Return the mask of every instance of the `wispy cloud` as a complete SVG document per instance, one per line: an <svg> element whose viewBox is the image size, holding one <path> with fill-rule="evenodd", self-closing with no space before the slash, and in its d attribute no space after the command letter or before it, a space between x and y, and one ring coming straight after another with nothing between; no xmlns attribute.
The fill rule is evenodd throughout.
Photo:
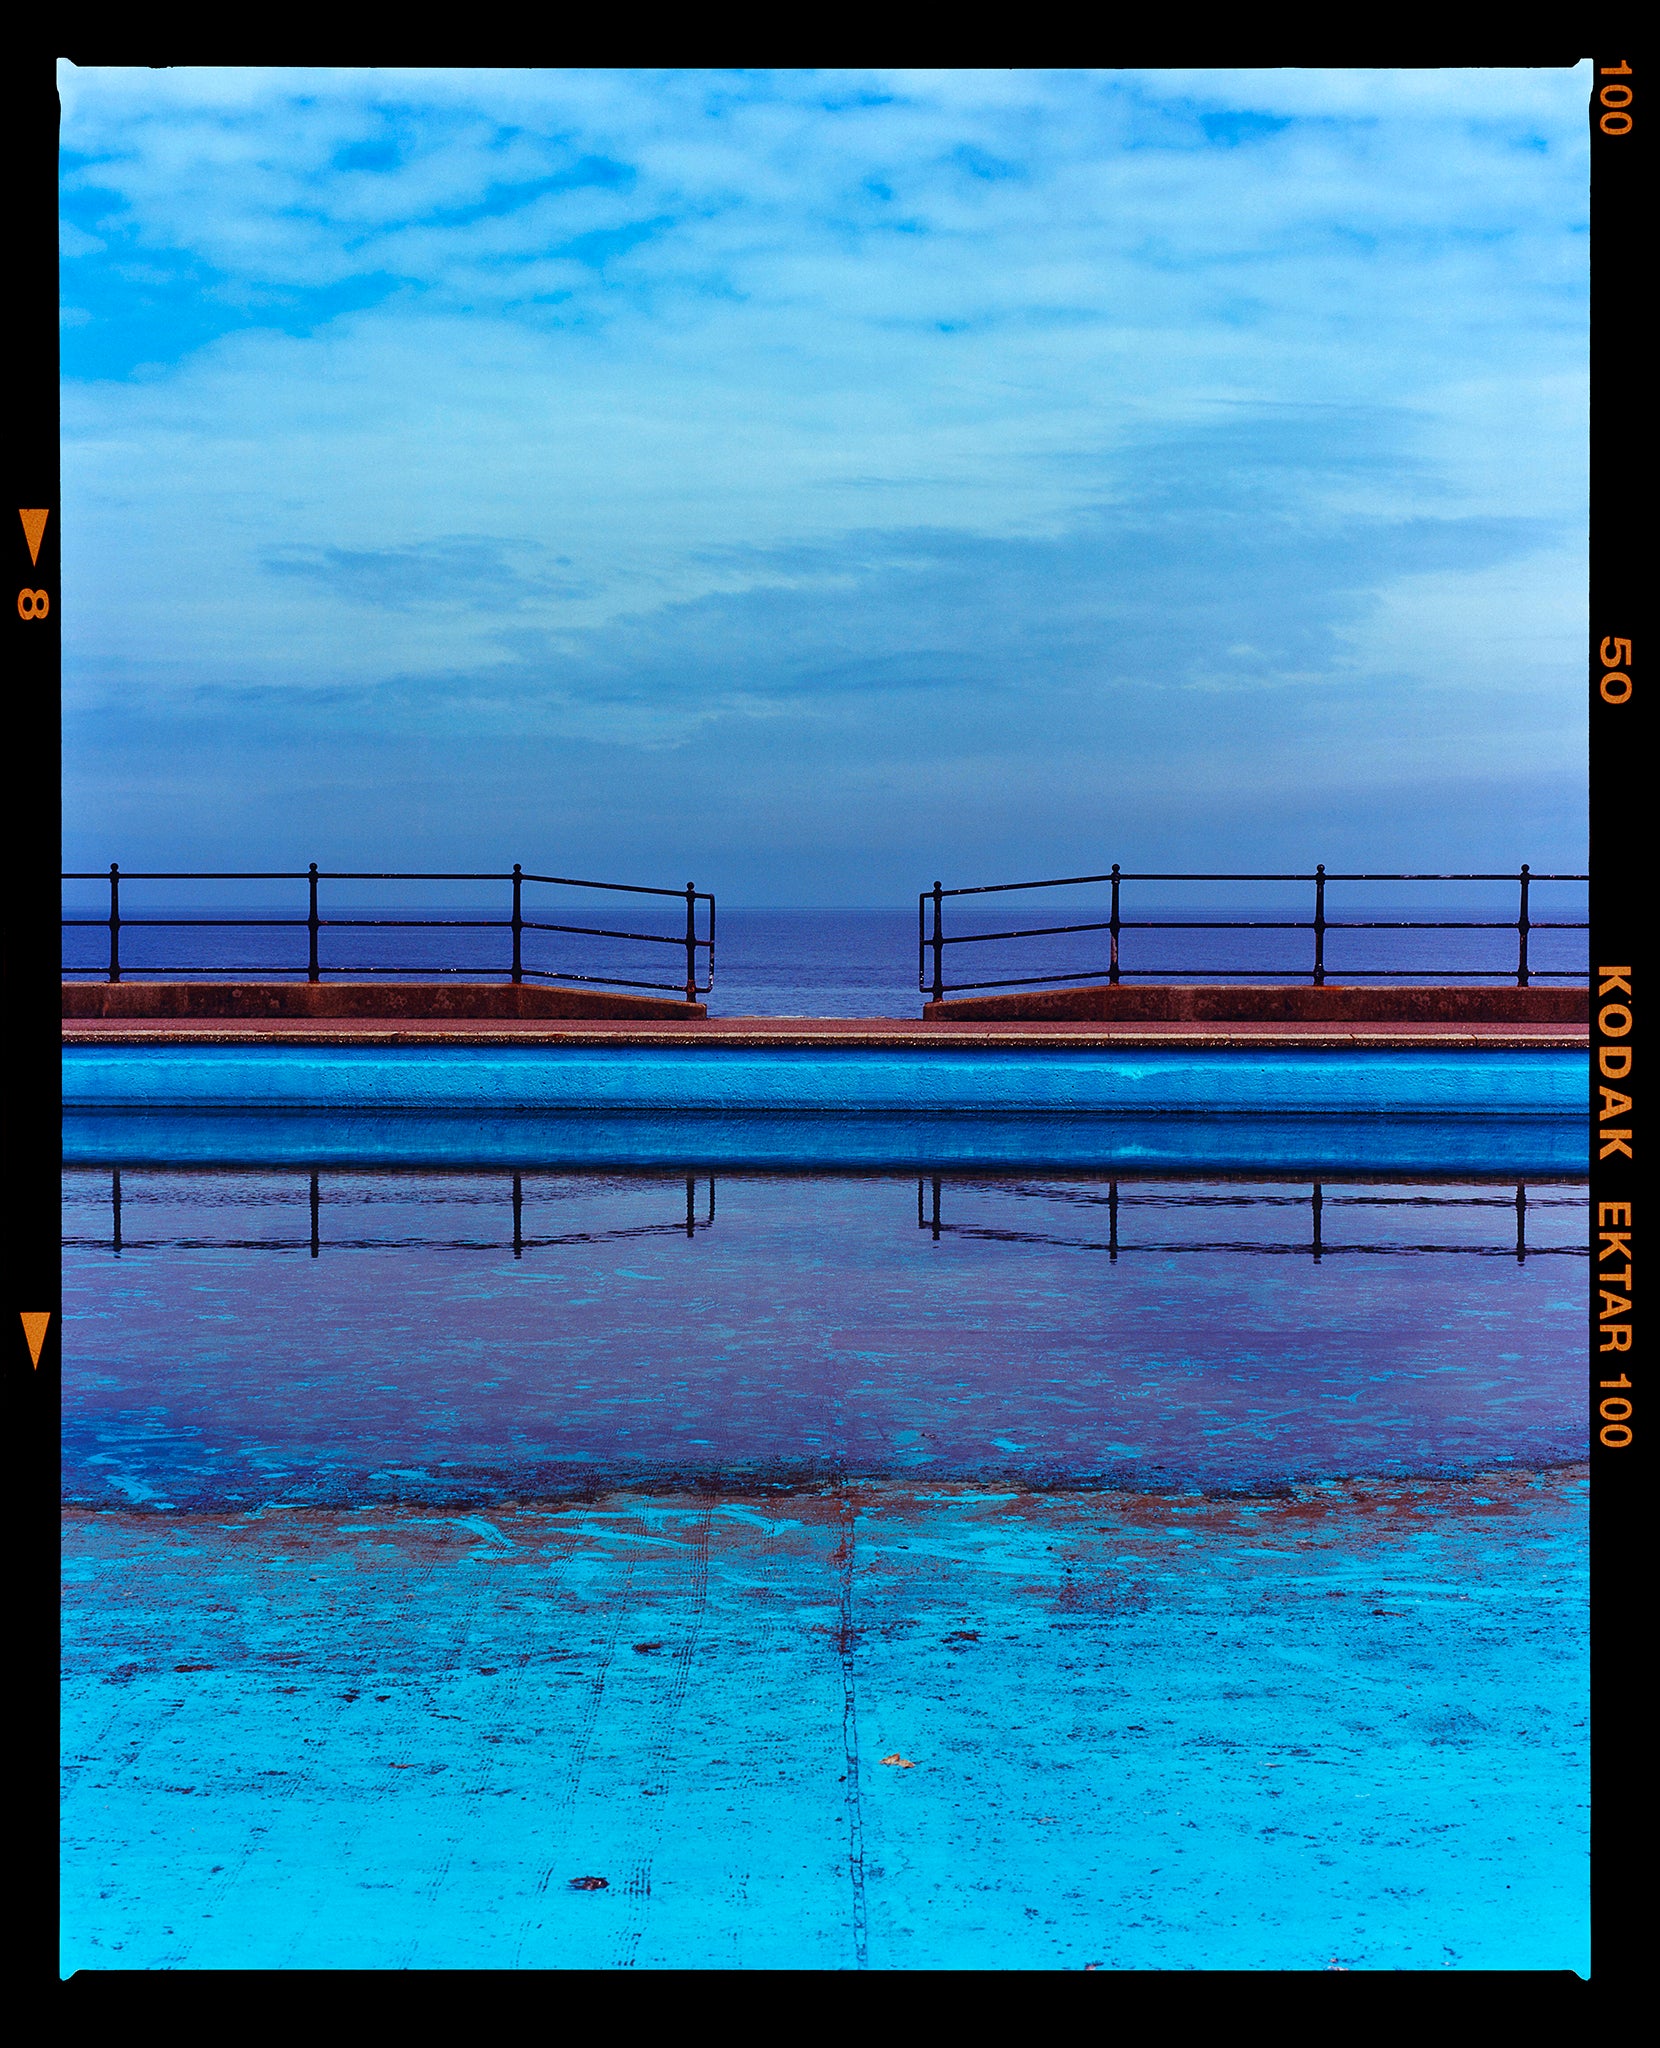
<svg viewBox="0 0 1660 2048"><path fill-rule="evenodd" d="M497 613L508 612L537 598L578 593L583 588L575 579L523 563L532 551L523 545L484 538L455 537L399 547L374 549L295 544L267 551L263 564L271 574L300 580L354 604L393 611L484 605Z"/></svg>

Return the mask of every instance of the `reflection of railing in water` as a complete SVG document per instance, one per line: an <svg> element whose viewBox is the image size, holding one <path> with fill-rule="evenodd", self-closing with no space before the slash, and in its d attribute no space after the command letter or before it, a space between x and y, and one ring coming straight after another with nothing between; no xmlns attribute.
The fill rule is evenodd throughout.
<svg viewBox="0 0 1660 2048"><path fill-rule="evenodd" d="M1041 1244L1106 1252L1114 1262L1122 1251L1163 1254L1183 1252L1248 1253L1279 1256L1309 1254L1316 1262L1329 1255L1454 1254L1513 1257L1521 1264L1530 1256L1587 1256L1586 1246L1528 1246L1526 1225L1530 1207L1527 1183L1515 1183L1514 1196L1402 1196L1326 1195L1324 1182L1310 1181L1308 1195L1121 1195L1119 1181L1109 1180L1104 1194L1079 1195L1048 1185L997 1185L997 1193L1012 1197L1076 1202L1106 1208L1108 1229L1105 1239L949 1223L942 1220L942 1175L917 1180L917 1226L939 1241L943 1234L983 1241ZM1327 1240L1325 1214L1327 1206L1428 1209L1502 1209L1514 1216L1515 1238L1502 1245L1406 1243L1332 1243ZM1120 1233L1121 1208L1212 1208L1294 1208L1310 1212L1310 1237L1283 1243L1244 1240L1136 1241L1125 1243ZM1531 1207L1581 1207L1578 1202L1542 1202L1536 1197ZM986 1188L981 1180L961 1185Z"/></svg>
<svg viewBox="0 0 1660 2048"><path fill-rule="evenodd" d="M1285 1181L1283 1193L1263 1192L1264 1183L1240 1179L1241 1192L1226 1191L1226 1180L1184 1181L1173 1176L1007 1181L976 1174L952 1179L951 1186L964 1196L992 1196L1004 1202L1058 1204L1104 1214L1105 1234L1091 1235L944 1220L945 1175L917 1177L917 1227L933 1236L1100 1251L1108 1254L1241 1253L1312 1256L1458 1254L1487 1257L1587 1256L1585 1244L1529 1244L1529 1216L1553 1209L1583 1211L1584 1200L1570 1180L1491 1182L1493 1193L1359 1192L1367 1186L1400 1190L1414 1185L1397 1181ZM440 1197L506 1209L512 1226L500 1236L324 1235L325 1181L337 1177L349 1185L357 1176L314 1171L289 1178L305 1180L309 1227L306 1236L132 1236L126 1226L122 1168L111 1167L108 1181L109 1232L65 1237L66 1245L111 1250L267 1250L320 1256L321 1250L510 1250L515 1258L540 1248L679 1234L690 1238L712 1226L715 1212L714 1175L639 1176L640 1186L684 1186L684 1212L675 1220L526 1234L526 1176L519 1172L464 1176L487 1194ZM1332 1242L1332 1209L1404 1212L1495 1210L1514 1220L1502 1243L1394 1241ZM1124 1212L1219 1210L1293 1210L1307 1215L1307 1234L1281 1240L1150 1238L1124 1223ZM615 1193L632 1178L569 1188L550 1199L569 1200L573 1194ZM377 1192L370 1200L431 1203L432 1193L405 1194L396 1176L391 1194ZM362 1196L339 1206L361 1206Z"/></svg>
<svg viewBox="0 0 1660 2048"><path fill-rule="evenodd" d="M229 1238L179 1237L135 1238L123 1231L122 1170L112 1167L110 1182L111 1231L107 1237L65 1236L66 1246L107 1247L118 1257L126 1250L176 1249L306 1251L316 1259L325 1245L332 1250L384 1249L509 1250L519 1259L527 1249L684 1233L688 1239L713 1225L715 1196L714 1177L708 1175L705 1214L697 1215L697 1176L684 1176L685 1208L683 1221L630 1225L600 1230L529 1236L523 1230L523 1176L517 1171L506 1177L510 1182L511 1237L501 1239L388 1237L368 1238L322 1237L322 1175L314 1170L308 1175L309 1234L307 1238Z"/></svg>

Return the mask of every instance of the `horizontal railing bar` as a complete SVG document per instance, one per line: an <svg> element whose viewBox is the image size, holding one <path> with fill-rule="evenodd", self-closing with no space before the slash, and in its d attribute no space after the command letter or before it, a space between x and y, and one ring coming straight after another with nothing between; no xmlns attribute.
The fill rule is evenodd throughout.
<svg viewBox="0 0 1660 2048"><path fill-rule="evenodd" d="M201 926L269 929L308 928L307 918L172 918L130 917L122 914L118 921L123 929L141 927L178 928ZM107 917L96 919L61 919L63 925L90 925L107 927L111 919Z"/></svg>
<svg viewBox="0 0 1660 2048"><path fill-rule="evenodd" d="M536 1249L637 1238L649 1235L685 1235L685 1221L676 1220L546 1236L503 1237L498 1239L395 1237L378 1238L320 1237L316 1244L320 1251L429 1249L499 1251L515 1248ZM213 1250L261 1250L306 1253L313 1247L310 1237L245 1239L167 1238L133 1238L122 1232L121 1251L164 1249ZM65 1237L61 1242L75 1248L113 1247L113 1236L109 1235ZM703 1232L711 1227L707 1217L695 1217L694 1229Z"/></svg>
<svg viewBox="0 0 1660 2048"><path fill-rule="evenodd" d="M317 869L314 877L318 882L352 880L513 882L513 871L337 871ZM118 876L121 882L144 880L274 880L310 882L312 871L148 871L121 869ZM619 884L588 879L535 874L521 871L519 881L623 893L650 894L685 902L687 890L645 885ZM82 880L109 883L108 870L90 871L60 871L60 880ZM713 904L712 893L694 889L691 900Z"/></svg>
<svg viewBox="0 0 1660 2048"><path fill-rule="evenodd" d="M940 1222L940 1233L981 1241L1032 1244L1103 1251L1120 1256L1141 1253L1164 1255L1189 1251L1196 1252L1310 1257L1318 1248L1319 1256L1381 1256L1439 1254L1514 1259L1518 1256L1515 1245L1492 1245L1327 1243L1323 1238L1317 1248L1310 1239L1295 1243L1267 1243L1249 1240L1184 1241L1096 1240L1051 1234ZM1585 1246L1526 1246L1526 1259L1548 1256L1589 1257ZM109 1243L109 1239L85 1241Z"/></svg>
<svg viewBox="0 0 1660 2048"><path fill-rule="evenodd" d="M1119 882L1166 881L1230 881L1314 882L1319 878L1315 872L1248 873L1244 872L1136 872L1120 870L1116 878ZM1469 872L1439 874L1419 873L1325 873L1325 882L1462 881L1518 882L1518 870L1505 873ZM1055 878L1016 883L941 889L942 897L1113 882L1114 876L1108 873ZM1529 874L1529 882L1588 882L1588 874L1572 873ZM922 900L932 900L933 890L918 892Z"/></svg>
<svg viewBox="0 0 1660 2048"><path fill-rule="evenodd" d="M1252 931L1375 930L1459 930L1515 932L1522 928L1517 920L1476 921L1324 920L1319 926L1312 920L1216 920L1182 919L1169 920L1119 919L1115 927L1111 919L1057 927L1015 929L985 933L940 934L939 944L945 945L1096 931L1164 930L1175 931L1226 930ZM1588 930L1588 922L1529 920L1527 930ZM931 947L935 941L930 937L925 943Z"/></svg>
<svg viewBox="0 0 1660 2048"><path fill-rule="evenodd" d="M626 885L533 874L526 872L520 878L527 882L535 881L558 885L618 891L629 893L646 893L686 900L688 892L683 888L678 890L640 885ZM712 893L694 889L691 893L692 900L713 903Z"/></svg>
<svg viewBox="0 0 1660 2048"><path fill-rule="evenodd" d="M1309 923L1253 921L1136 921L1121 919L1116 926L1117 930L1146 929L1202 930L1207 929L1248 930L1294 930L1313 929ZM1110 919L1057 927L1018 929L985 933L941 934L939 942L945 945L1096 931L1109 931L1115 928ZM931 946L935 941L930 937L926 943Z"/></svg>
<svg viewBox="0 0 1660 2048"><path fill-rule="evenodd" d="M1220 920L1178 919L1168 920L1120 919L1116 928L1122 931L1135 930L1466 930L1514 932L1521 928L1519 920L1323 920L1318 926L1314 920ZM980 934L943 935L945 944L974 939L1044 935L1044 931L1061 932L1114 929L1110 919L1087 924ZM1528 920L1528 930L1588 930L1588 921Z"/></svg>
<svg viewBox="0 0 1660 2048"><path fill-rule="evenodd" d="M454 880L489 882L514 880L513 871L337 871L318 868L317 880ZM150 871L119 869L120 881L160 879L195 880L244 879L310 881L312 871ZM644 885L619 884L580 878L558 877L521 871L519 880L618 892L654 894L685 900L687 890ZM60 878L108 882L109 870L60 871ZM712 901L710 892L694 891L694 900Z"/></svg>
<svg viewBox="0 0 1660 2048"><path fill-rule="evenodd" d="M1516 883L1520 878L1519 871L1492 873L1463 872L1442 874L1420 873L1391 874L1363 872L1328 872L1324 875L1327 882L1421 881L1472 880ZM1528 876L1529 883L1552 882L1589 882L1589 873L1537 873L1530 870Z"/></svg>
<svg viewBox="0 0 1660 2048"><path fill-rule="evenodd" d="M244 978L266 980L290 976L303 983L310 977L307 965L254 964L195 967L147 964L123 969L122 985L154 981L173 976L205 975L225 979ZM420 963L391 966L331 966L320 969L320 981L329 978L348 981L368 975L397 974L417 979L459 975L472 977L485 986L505 987L512 986L504 967L446 967ZM524 967L524 977L560 982L579 982L657 990L683 996L686 984ZM62 977L90 976L107 981L108 969L102 965L63 966ZM712 984L704 980L695 985L699 993L707 992Z"/></svg>
<svg viewBox="0 0 1660 2048"><path fill-rule="evenodd" d="M1138 979L1169 982L1171 975L1184 974L1197 981L1224 976L1253 976L1263 980L1287 980L1311 986L1309 968L1236 965L1143 969L1119 968L1119 980ZM1386 978L1431 977L1426 986L1450 978L1482 979L1498 985L1514 985L1514 971L1501 968L1452 969L1439 967L1402 968L1342 967L1339 981L1323 984L1329 988L1359 978ZM1079 969L1061 974L1020 976L964 983L942 983L945 992L1091 981L1107 982L1111 969ZM1550 970L1530 968L1531 979L1589 980L1589 969ZM928 993L932 984L919 979L919 988Z"/></svg>
<svg viewBox="0 0 1660 2048"><path fill-rule="evenodd" d="M319 869L318 881L341 880L446 880L513 881L512 871L486 873L405 871L329 871ZM523 882L535 882L624 893L652 894L686 901L686 890L640 885L615 884L580 878L557 877L521 872L518 879ZM713 900L706 892L694 892L694 900Z"/></svg>
<svg viewBox="0 0 1660 2048"><path fill-rule="evenodd" d="M690 942L682 935L676 936L622 932L598 928L580 927L522 919L521 929L565 933L672 945L684 950L688 944L708 950L712 947L712 939L694 937Z"/></svg>
<svg viewBox="0 0 1660 2048"><path fill-rule="evenodd" d="M222 879L261 879L309 881L309 871L141 871L121 869L118 876L121 881L144 879L215 880ZM94 871L61 871L60 880L81 879L109 883L109 870Z"/></svg>
<svg viewBox="0 0 1660 2048"><path fill-rule="evenodd" d="M1473 930L1516 931L1523 928L1520 919L1479 921L1334 920L1329 918L1323 922L1325 930ZM1589 930L1588 920L1545 920L1529 918L1526 927L1530 931L1553 930Z"/></svg>
<svg viewBox="0 0 1660 2048"><path fill-rule="evenodd" d="M1246 1209L1259 1207L1310 1208L1309 1194L1257 1196L1239 1195L1143 1196L1123 1191L1141 1182L1119 1182L1118 1207L1122 1210L1214 1208ZM1328 1191L1323 1193L1323 1207L1484 1208L1514 1211L1514 1195L1479 1197L1403 1197L1335 1195ZM1074 1196L1054 1187L991 1182L993 1189L1024 1199L1062 1202L1069 1206L1109 1207L1112 1199L1106 1195ZM1529 1202L1529 1211L1550 1207L1582 1209L1584 1204L1566 1199L1551 1201L1539 1197ZM979 1184L972 1180L957 1181L942 1176L942 1184L972 1190ZM1507 1189L1551 1184L1519 1182L1512 1177L1503 1181ZM1321 1182L1323 1189L1351 1184Z"/></svg>
<svg viewBox="0 0 1660 2048"><path fill-rule="evenodd" d="M684 995L685 983L666 984L648 981L601 975L589 975L559 970L525 967L522 971L526 977L562 982L591 982L611 986L659 989ZM698 992L707 992L713 984L705 981L693 984Z"/></svg>
<svg viewBox="0 0 1660 2048"><path fill-rule="evenodd" d="M512 930L512 919L401 919L318 917L317 929L475 929ZM120 917L121 928L183 928L310 929L310 920L303 918L254 917L248 918L173 918ZM520 928L672 945L684 949L688 942L683 935L670 936L581 927L521 919ZM107 927L110 918L60 918L63 927ZM695 938L689 943L707 950L713 945L709 938Z"/></svg>

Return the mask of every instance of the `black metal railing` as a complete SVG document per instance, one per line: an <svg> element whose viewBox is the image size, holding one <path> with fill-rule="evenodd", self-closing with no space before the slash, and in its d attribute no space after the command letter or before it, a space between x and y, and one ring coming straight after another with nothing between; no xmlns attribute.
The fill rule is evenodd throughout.
<svg viewBox="0 0 1660 2048"><path fill-rule="evenodd" d="M1539 883L1585 883L1586 874L1534 873L1526 863L1515 873L1396 874L1328 872L1323 863L1309 873L1164 873L1123 871L1116 862L1107 873L945 890L938 881L918 897L918 986L937 1002L948 992L1104 981L1113 986L1126 979L1165 980L1184 973L1214 978L1248 975L1267 980L1308 979L1315 988L1327 985L1326 934L1336 931L1506 931L1518 935L1514 969L1452 966L1342 966L1343 980L1390 978L1510 980L1523 989L1538 980L1587 981L1588 969L1541 968L1530 960L1530 937L1536 931L1588 931L1587 919L1537 919L1530 915L1530 890ZM1330 918L1325 891L1332 884L1379 883L1510 883L1520 890L1515 918L1434 920ZM1307 968L1260 968L1245 964L1192 963L1140 968L1122 966L1120 938L1125 931L1294 931L1312 934L1312 960ZM1125 918L1120 895L1125 884L1218 883L1312 884L1313 916L1306 918ZM944 900L1029 890L1110 884L1110 909L1107 919L985 932L945 932L943 917ZM1055 937L1084 933L1108 933L1108 960L1103 965L974 981L947 981L944 971L945 947Z"/></svg>
<svg viewBox="0 0 1660 2048"><path fill-rule="evenodd" d="M510 934L509 958L497 968L515 986L529 980L576 982L665 991L693 1001L712 987L715 906L713 896L688 883L682 891L530 873L517 862L509 871L323 871L314 862L304 871L124 871L113 862L107 871L64 872L63 882L97 882L108 885L108 914L98 917L62 916L62 927L108 927L108 958L101 966L66 964L64 975L96 975L114 984L123 980L121 934L128 929L234 928L305 931L308 939L305 963L145 965L136 971L146 979L194 975L303 976L312 984L325 978L375 975L488 977L492 969L463 963L324 966L319 950L324 931L380 929L419 930L500 930ZM507 883L512 891L506 917L371 917L321 914L321 885L344 882ZM307 885L306 916L124 916L120 887L136 882L293 882ZM526 885L612 892L684 902L684 930L666 934L610 929L524 916ZM524 957L524 933L541 932L678 949L684 956L684 977L674 982L527 964ZM703 933L698 933L698 904L707 905Z"/></svg>
<svg viewBox="0 0 1660 2048"><path fill-rule="evenodd" d="M1525 1182L1509 1183L1503 1194L1360 1193L1352 1183L1306 1182L1307 1193L1227 1193L1207 1185L1206 1192L1176 1191L1110 1179L1100 1189L1060 1188L1048 1183L994 1184L972 1181L959 1184L964 1194L994 1194L1008 1202L1061 1202L1094 1213L1100 1224L1090 1233L1014 1228L1007 1223L972 1225L942 1219L944 1176L917 1180L917 1225L937 1242L946 1237L1105 1252L1113 1263L1125 1252L1162 1256L1189 1253L1311 1256L1316 1263L1329 1256L1453 1255L1513 1258L1518 1264L1539 1256L1589 1257L1588 1248L1578 1232L1574 1244L1528 1244L1527 1227L1530 1210L1560 1208L1584 1215L1584 1196L1541 1195ZM1408 1211L1413 1222L1427 1212L1476 1209L1503 1212L1506 1222L1502 1241L1487 1243L1355 1238L1342 1230L1356 1210ZM1158 1212L1196 1209L1232 1212L1267 1209L1307 1215L1307 1229L1266 1238L1172 1238L1149 1219Z"/></svg>

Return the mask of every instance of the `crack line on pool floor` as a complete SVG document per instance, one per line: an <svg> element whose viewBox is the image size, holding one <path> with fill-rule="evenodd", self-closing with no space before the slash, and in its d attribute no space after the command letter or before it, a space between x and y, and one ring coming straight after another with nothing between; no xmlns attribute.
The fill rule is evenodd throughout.
<svg viewBox="0 0 1660 2048"><path fill-rule="evenodd" d="M854 1500L844 1477L838 1481L840 1538L832 1559L839 1571L839 1609L836 1639L840 1659L843 1693L843 1736L846 1771L849 1853L855 1969L868 1969L868 1935L856 1699L853 1659L855 1636L853 1624L854 1543L856 1511Z"/></svg>

